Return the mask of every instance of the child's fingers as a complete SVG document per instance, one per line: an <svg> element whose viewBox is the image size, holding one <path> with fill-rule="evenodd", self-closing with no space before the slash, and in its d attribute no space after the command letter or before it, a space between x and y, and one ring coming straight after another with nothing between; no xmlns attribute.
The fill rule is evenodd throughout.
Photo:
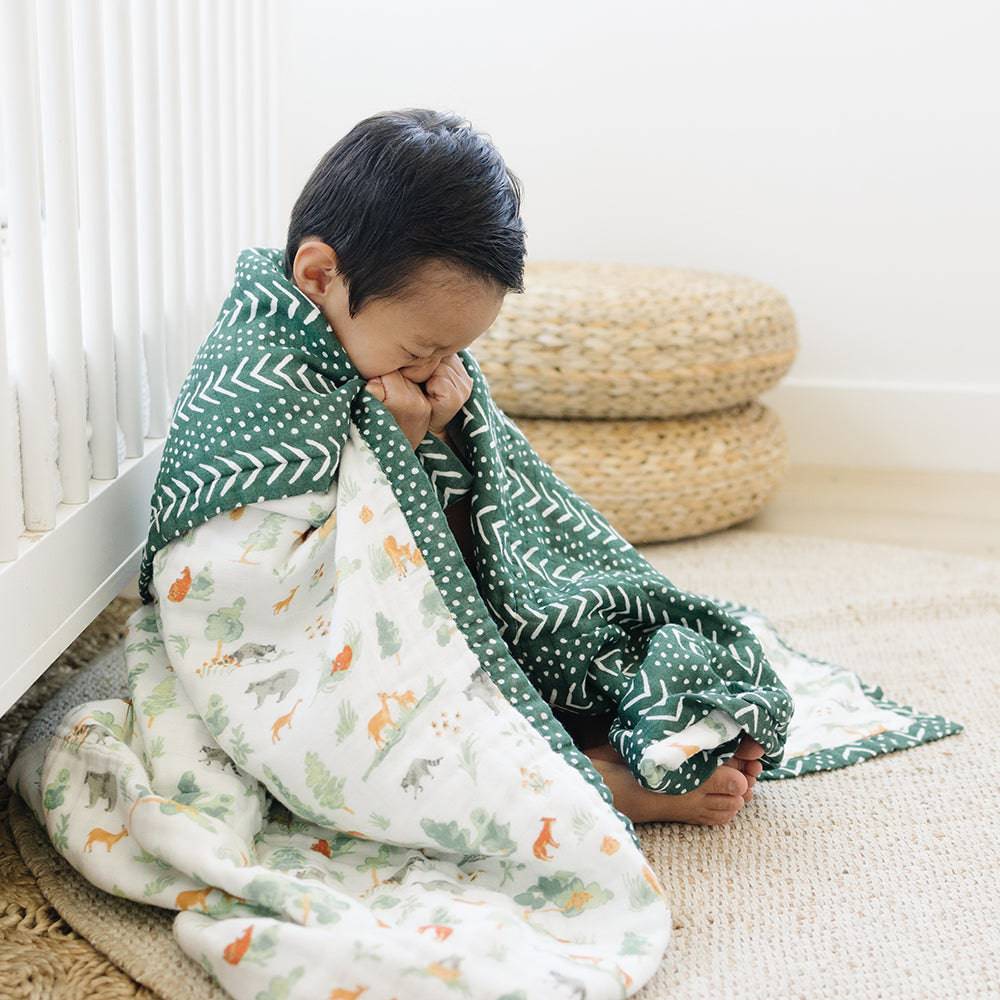
<svg viewBox="0 0 1000 1000"><path fill-rule="evenodd" d="M368 381L365 386L365 389L381 401L384 402L387 397L386 388L380 376Z"/></svg>

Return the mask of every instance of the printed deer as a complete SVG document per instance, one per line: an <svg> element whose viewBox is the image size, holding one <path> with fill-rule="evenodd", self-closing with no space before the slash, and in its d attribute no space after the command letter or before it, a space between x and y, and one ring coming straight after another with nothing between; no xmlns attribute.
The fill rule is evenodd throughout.
<svg viewBox="0 0 1000 1000"><path fill-rule="evenodd" d="M410 544L400 545L393 535L389 535L384 539L383 547L397 573L398 578L404 577L407 573L406 563L407 559L415 568L423 563L422 553L415 545L411 546Z"/></svg>

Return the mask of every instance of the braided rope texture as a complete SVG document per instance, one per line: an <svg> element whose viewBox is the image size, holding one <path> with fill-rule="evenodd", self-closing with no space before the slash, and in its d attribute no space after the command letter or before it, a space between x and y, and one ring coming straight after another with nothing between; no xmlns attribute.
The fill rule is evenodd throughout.
<svg viewBox="0 0 1000 1000"><path fill-rule="evenodd" d="M634 419L667 418L717 410L748 402L775 385L791 366L798 347L797 323L788 301L779 291L747 277L678 268L612 263L528 261L525 268L525 293L509 294L494 325L472 348L498 405L513 417Z"/></svg>
<svg viewBox="0 0 1000 1000"><path fill-rule="evenodd" d="M719 411L669 419L592 421L519 418L515 421L527 439L560 478L597 509L633 544L674 540L708 533L733 526L755 515L783 480L789 461L787 437L776 413L758 402L749 402Z"/></svg>

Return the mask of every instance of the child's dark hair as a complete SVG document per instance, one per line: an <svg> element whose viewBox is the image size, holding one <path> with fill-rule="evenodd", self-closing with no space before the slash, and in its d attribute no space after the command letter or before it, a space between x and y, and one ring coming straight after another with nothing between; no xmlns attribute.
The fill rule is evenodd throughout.
<svg viewBox="0 0 1000 1000"><path fill-rule="evenodd" d="M487 136L475 131L468 121L452 113L413 108L375 114L359 122L322 157L292 208L283 268L290 280L295 254L305 237L317 237L335 249L339 272L348 283L350 316L356 316L366 300L404 293L415 269L430 259L442 260L503 291L522 292L526 234L520 217L521 185Z"/></svg>

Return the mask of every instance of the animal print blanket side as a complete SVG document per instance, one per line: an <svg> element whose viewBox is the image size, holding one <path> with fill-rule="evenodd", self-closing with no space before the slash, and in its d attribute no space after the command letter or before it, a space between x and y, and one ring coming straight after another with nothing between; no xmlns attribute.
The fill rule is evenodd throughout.
<svg viewBox="0 0 1000 1000"><path fill-rule="evenodd" d="M41 760L19 757L14 781L64 856L93 883L117 895L179 911L173 927L180 947L234 997L501 998L569 997L616 998L634 993L654 972L670 939L670 913L659 882L637 846L632 827L564 753L557 752L493 681L450 613L402 512L377 460L355 429L344 447L339 481L330 490L244 506L212 518L158 551L152 572L156 599L130 617L125 649L131 699L87 703L70 712Z"/></svg>

